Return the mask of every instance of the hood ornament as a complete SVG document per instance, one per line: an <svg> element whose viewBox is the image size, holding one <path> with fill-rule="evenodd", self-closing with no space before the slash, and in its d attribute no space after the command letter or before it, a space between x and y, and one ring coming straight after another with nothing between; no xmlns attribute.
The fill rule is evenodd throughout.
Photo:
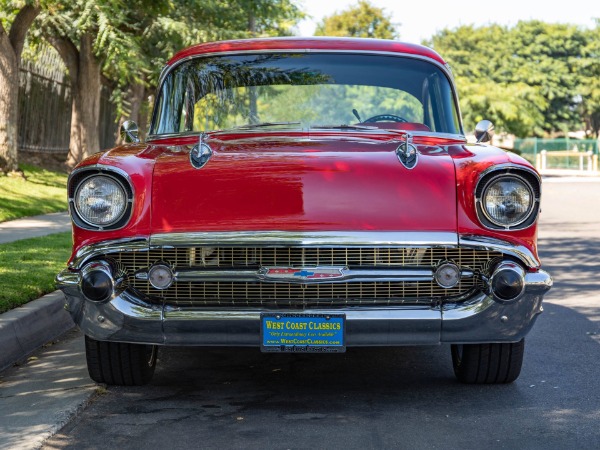
<svg viewBox="0 0 600 450"><path fill-rule="evenodd" d="M206 165L213 153L212 149L210 147L206 142L205 143L207 136L203 131L200 135L198 144L194 145L189 154L190 162L194 168L199 169Z"/></svg>
<svg viewBox="0 0 600 450"><path fill-rule="evenodd" d="M404 137L405 138L396 149L396 154L400 162L408 169L413 169L417 165L418 159L418 153L417 148L413 145L412 140L413 139L411 134L407 132Z"/></svg>

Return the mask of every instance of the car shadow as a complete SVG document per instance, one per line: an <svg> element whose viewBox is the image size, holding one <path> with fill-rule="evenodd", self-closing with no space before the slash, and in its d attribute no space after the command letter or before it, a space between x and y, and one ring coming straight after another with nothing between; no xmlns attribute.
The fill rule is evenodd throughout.
<svg viewBox="0 0 600 450"><path fill-rule="evenodd" d="M592 439L598 442L599 388L596 381L600 356L600 323L574 310L550 302L527 339L524 367L519 380L509 385L464 385L454 379L448 346L388 348L350 348L345 354L264 354L253 348L161 348L155 377L150 385L142 387L113 387L83 412L81 418L48 443L46 448L104 447L99 437L111 435L111 445L128 448L152 445L182 448L201 441L211 448L322 448L324 435L331 447L370 448L410 448L473 448L472 442L492 444L504 448L558 448L571 445L574 439ZM600 308L587 312L598 319ZM130 438L132 432L137 437L134 446Z"/></svg>

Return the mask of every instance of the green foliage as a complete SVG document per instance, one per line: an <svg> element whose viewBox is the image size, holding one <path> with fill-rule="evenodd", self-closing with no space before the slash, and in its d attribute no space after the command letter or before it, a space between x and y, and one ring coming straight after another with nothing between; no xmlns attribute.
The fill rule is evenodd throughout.
<svg viewBox="0 0 600 450"><path fill-rule="evenodd" d="M13 242L0 245L0 313L10 310L55 290L54 277L64 266L70 255L72 244L71 232L68 232Z"/></svg>
<svg viewBox="0 0 600 450"><path fill-rule="evenodd" d="M579 61L578 67L581 78L581 97L580 110L587 128L592 131L594 136L598 138L600 131L600 19L598 19L595 28L586 32L587 43L582 52L582 57Z"/></svg>
<svg viewBox="0 0 600 450"><path fill-rule="evenodd" d="M238 0L234 1L216 0L171 0L168 12L159 15L145 28L141 38L143 54L151 59L149 77L156 81L158 73L168 58L181 49L194 44L215 40L290 35L292 28L304 15L292 0Z"/></svg>
<svg viewBox="0 0 600 450"><path fill-rule="evenodd" d="M67 174L51 171L28 165L19 166L26 176L26 180L19 177L0 176L0 222L30 216L67 210L66 186Z"/></svg>
<svg viewBox="0 0 600 450"><path fill-rule="evenodd" d="M600 47L598 36L598 29L588 31L573 25L544 23L539 21L527 21L510 28L497 25L480 27L462 26L452 30L440 31L424 44L434 47L448 61L455 75L461 99L461 107L467 130L472 130L478 120L486 118L494 122L497 130L513 133L519 136L540 135L574 129L581 129L583 112L593 119L593 111L600 111L600 93L598 80Z"/></svg>
<svg viewBox="0 0 600 450"><path fill-rule="evenodd" d="M151 0L131 0L125 3L121 0L72 0L68 2L61 2L44 9L39 21L44 34L67 38L76 45L84 34L93 35L93 51L100 62L105 76L118 85L122 85L140 81L140 76L144 69L148 69L149 63L141 56L141 35L146 27L162 14L168 12L168 3Z"/></svg>
<svg viewBox="0 0 600 450"><path fill-rule="evenodd" d="M47 33L66 37L76 44L85 32L94 36L94 51L102 66L103 75L108 79L114 90L113 99L123 111L126 100L124 94L130 84L139 83L154 89L160 71L168 59L178 50L193 44L214 40L291 34L292 27L304 16L292 0L171 0L167 2L157 2L153 0L72 0L68 2L57 3L44 11L40 22Z"/></svg>
<svg viewBox="0 0 600 450"><path fill-rule="evenodd" d="M391 16L385 12L383 8L376 7L366 0L359 0L357 4L341 12L337 12L330 16L324 18L321 23L316 27L315 36L341 36L388 39L397 39L399 36L397 28L391 21Z"/></svg>
<svg viewBox="0 0 600 450"><path fill-rule="evenodd" d="M17 13L20 8L18 2L11 0L0 0L0 22L5 30L9 30L13 20Z"/></svg>

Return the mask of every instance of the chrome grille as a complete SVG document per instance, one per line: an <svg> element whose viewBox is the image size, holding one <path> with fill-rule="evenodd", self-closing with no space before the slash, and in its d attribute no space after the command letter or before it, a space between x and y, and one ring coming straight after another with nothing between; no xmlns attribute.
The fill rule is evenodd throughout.
<svg viewBox="0 0 600 450"><path fill-rule="evenodd" d="M117 259L130 269L135 270L147 267L156 261L166 261L178 268L192 267L201 268L241 268L265 266L297 267L314 266L381 267L396 267L413 266L434 267L439 261L451 260L462 267L468 267L474 270L483 268L487 261L500 256L499 252L452 248L306 248L297 247L267 248L256 247L246 248L227 247L199 248L169 248L155 249L144 252L119 252Z"/></svg>
<svg viewBox="0 0 600 450"><path fill-rule="evenodd" d="M350 282L311 284L227 281L213 282L176 282L165 291L155 290L148 281L132 276L136 271L146 269L155 262L166 261L176 269L213 269L218 270L275 267L343 266L351 268L393 268L410 267L433 268L441 261L452 260L463 269L488 273L491 261L502 256L500 252L452 248L358 248L260 247L221 247L207 248L197 247L193 248L166 248L118 253L109 256L127 268L129 282L132 287L152 300L182 306L264 306L298 308L307 307L356 305L393 305L429 303L441 298L448 300L457 299L477 287L476 278L462 279L458 285L451 289L443 289L433 281Z"/></svg>

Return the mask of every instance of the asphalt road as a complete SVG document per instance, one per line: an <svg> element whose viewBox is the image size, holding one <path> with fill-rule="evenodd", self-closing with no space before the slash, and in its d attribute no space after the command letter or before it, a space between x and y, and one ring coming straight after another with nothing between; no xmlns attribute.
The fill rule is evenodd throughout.
<svg viewBox="0 0 600 450"><path fill-rule="evenodd" d="M138 449L143 448L330 448L525 449L600 449L600 249L600 182L583 183L545 182L539 246L545 267L555 278L555 286L546 299L545 311L528 337L524 367L520 378L511 385L469 386L456 383L452 371L449 346L378 349L351 349L344 355L264 355L253 349L160 349L159 363L152 385L139 388L109 387L105 393L97 396L78 417L47 443L45 449L80 448Z"/></svg>

